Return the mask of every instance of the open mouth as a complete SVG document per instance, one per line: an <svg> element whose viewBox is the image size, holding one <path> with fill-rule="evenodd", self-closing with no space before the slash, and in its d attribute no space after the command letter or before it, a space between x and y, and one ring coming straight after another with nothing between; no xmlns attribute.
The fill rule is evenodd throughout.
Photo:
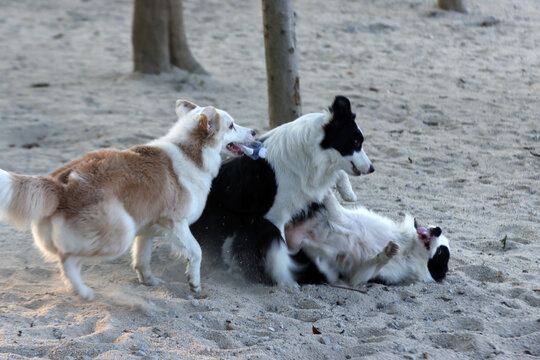
<svg viewBox="0 0 540 360"><path fill-rule="evenodd" d="M231 142L232 143L227 144L226 149L235 155L241 155L244 153L242 149L237 145L236 144Z"/></svg>
<svg viewBox="0 0 540 360"><path fill-rule="evenodd" d="M352 171L356 176L360 176L361 174L360 170L356 167L352 161L351 162L352 167Z"/></svg>
<svg viewBox="0 0 540 360"><path fill-rule="evenodd" d="M418 239L423 243L425 248L429 251L430 249L430 234L429 230L424 227L418 227L417 229Z"/></svg>

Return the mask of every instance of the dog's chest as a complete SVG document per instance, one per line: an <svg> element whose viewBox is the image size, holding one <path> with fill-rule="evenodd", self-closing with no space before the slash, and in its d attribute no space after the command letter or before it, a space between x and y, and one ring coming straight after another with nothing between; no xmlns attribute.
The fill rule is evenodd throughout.
<svg viewBox="0 0 540 360"><path fill-rule="evenodd" d="M204 177L195 182L189 181L184 181L183 184L187 190L190 194L191 201L190 201L187 219L190 225L191 224L196 221L201 215L204 209L210 189L211 183L211 177L207 175L207 178Z"/></svg>

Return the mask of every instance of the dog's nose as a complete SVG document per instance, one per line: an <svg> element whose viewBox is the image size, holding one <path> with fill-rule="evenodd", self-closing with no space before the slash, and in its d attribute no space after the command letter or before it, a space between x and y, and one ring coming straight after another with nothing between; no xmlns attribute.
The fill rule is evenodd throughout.
<svg viewBox="0 0 540 360"><path fill-rule="evenodd" d="M371 164L368 171L368 174L373 173L375 170L374 166Z"/></svg>
<svg viewBox="0 0 540 360"><path fill-rule="evenodd" d="M251 135L254 136L256 135L256 131L255 130L251 130Z"/></svg>

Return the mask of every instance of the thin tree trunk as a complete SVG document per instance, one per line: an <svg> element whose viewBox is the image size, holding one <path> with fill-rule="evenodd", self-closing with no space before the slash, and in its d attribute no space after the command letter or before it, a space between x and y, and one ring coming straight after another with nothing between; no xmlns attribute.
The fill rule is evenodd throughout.
<svg viewBox="0 0 540 360"><path fill-rule="evenodd" d="M464 0L438 0L437 3L437 7L444 10L448 10L455 11L463 13L467 12L464 2Z"/></svg>
<svg viewBox="0 0 540 360"><path fill-rule="evenodd" d="M171 64L192 73L208 74L203 67L196 61L191 52L188 44L183 21L183 0L169 0L170 7L169 12L169 25L170 47L170 56Z"/></svg>
<svg viewBox="0 0 540 360"><path fill-rule="evenodd" d="M173 65L190 72L206 73L200 64L194 59L188 45L183 22L182 0L134 0L134 9L132 35L132 39L134 59L134 72L157 74L170 71Z"/></svg>
<svg viewBox="0 0 540 360"><path fill-rule="evenodd" d="M168 29L168 13L167 0L134 0L134 13L132 33L132 39L134 59L134 71L137 72L153 74L170 71L170 59L168 41L169 34Z"/></svg>
<svg viewBox="0 0 540 360"><path fill-rule="evenodd" d="M293 120L301 115L301 101L299 87L299 77L296 58L295 29L294 13L291 0L262 0L264 36L265 46L267 78L269 113L269 123L272 128Z"/></svg>

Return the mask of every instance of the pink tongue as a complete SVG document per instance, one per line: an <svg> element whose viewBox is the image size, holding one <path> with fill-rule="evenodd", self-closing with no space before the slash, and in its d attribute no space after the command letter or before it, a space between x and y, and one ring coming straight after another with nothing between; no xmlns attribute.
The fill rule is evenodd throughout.
<svg viewBox="0 0 540 360"><path fill-rule="evenodd" d="M428 230L424 227L418 227L417 230L417 234L419 235L423 235L429 238L429 234L430 235Z"/></svg>

